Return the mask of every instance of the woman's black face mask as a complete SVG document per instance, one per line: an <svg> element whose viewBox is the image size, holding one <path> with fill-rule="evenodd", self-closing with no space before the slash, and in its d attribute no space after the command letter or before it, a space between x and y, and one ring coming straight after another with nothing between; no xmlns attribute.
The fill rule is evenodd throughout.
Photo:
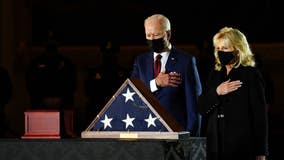
<svg viewBox="0 0 284 160"><path fill-rule="evenodd" d="M166 43L163 37L162 38L150 40L147 40L148 45L151 50L157 53L159 53L163 52L166 48Z"/></svg>
<svg viewBox="0 0 284 160"><path fill-rule="evenodd" d="M234 51L230 52L218 51L218 55L221 65L222 65L224 66L229 64L233 62L231 61L235 58L235 54Z"/></svg>

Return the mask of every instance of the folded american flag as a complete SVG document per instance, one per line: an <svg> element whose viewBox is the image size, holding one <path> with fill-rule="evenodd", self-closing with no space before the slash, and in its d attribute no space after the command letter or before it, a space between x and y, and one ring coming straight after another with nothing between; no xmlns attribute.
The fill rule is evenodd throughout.
<svg viewBox="0 0 284 160"><path fill-rule="evenodd" d="M95 118L88 128L92 131L178 131L182 130L179 125L166 111L159 103L158 101L151 92L149 92L142 82L138 79L127 79L118 90L101 111Z"/></svg>

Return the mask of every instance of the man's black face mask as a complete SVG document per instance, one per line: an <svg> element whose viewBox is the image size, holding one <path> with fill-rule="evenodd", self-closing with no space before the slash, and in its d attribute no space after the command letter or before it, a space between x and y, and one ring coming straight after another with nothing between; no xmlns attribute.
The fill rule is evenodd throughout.
<svg viewBox="0 0 284 160"><path fill-rule="evenodd" d="M165 51L166 47L166 43L163 37L162 38L150 40L147 40L148 45L151 50L155 52L160 53L164 51Z"/></svg>

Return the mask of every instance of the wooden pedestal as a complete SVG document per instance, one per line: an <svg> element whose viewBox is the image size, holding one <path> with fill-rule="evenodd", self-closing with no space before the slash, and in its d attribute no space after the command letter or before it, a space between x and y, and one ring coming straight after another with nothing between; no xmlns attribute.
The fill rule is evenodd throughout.
<svg viewBox="0 0 284 160"><path fill-rule="evenodd" d="M25 117L25 134L21 137L24 139L59 139L60 137L60 112L57 110L29 110L25 112L24 111Z"/></svg>

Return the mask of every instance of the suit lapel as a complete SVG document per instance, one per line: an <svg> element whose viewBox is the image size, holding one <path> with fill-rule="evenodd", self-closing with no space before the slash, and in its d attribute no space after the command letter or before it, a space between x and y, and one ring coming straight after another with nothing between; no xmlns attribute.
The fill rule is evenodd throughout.
<svg viewBox="0 0 284 160"><path fill-rule="evenodd" d="M174 71L175 71L175 70L176 66L175 68L177 62L177 58L175 53L175 49L173 48L170 53L166 64L166 73L168 73Z"/></svg>

